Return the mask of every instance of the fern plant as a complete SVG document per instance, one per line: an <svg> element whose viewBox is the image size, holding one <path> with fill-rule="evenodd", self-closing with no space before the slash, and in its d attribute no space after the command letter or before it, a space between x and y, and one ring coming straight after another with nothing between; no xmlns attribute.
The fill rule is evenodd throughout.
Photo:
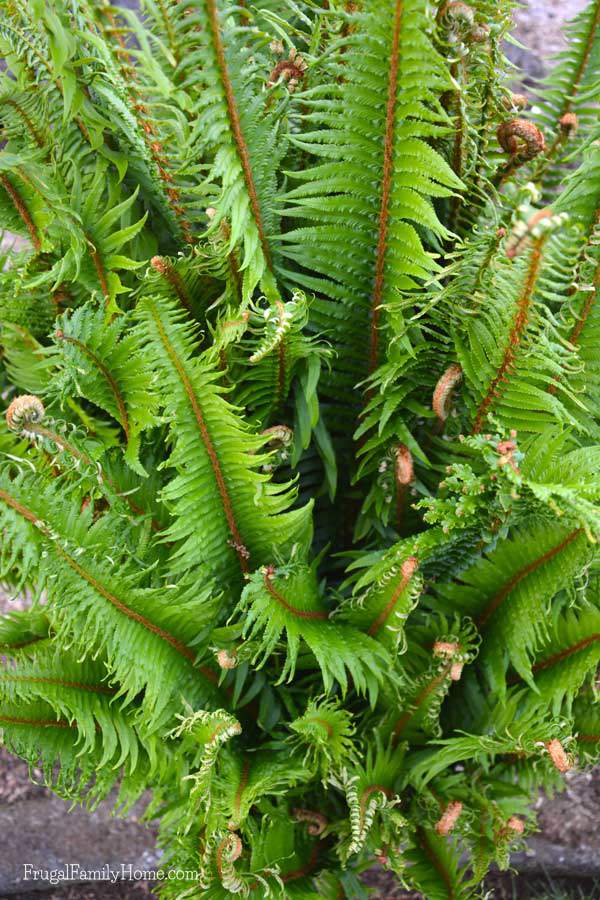
<svg viewBox="0 0 600 900"><path fill-rule="evenodd" d="M477 897L490 864L502 865L536 823L531 803L538 788L560 789L568 770L600 756L596 672L600 658L600 355L600 157L598 125L600 2L595 0L567 27L568 47L532 98L513 93L514 72L502 52L511 27L512 1L359 0L145 0L137 13L104 0L1 0L0 48L7 65L0 73L1 364L6 423L0 432L0 579L11 593L27 592L31 605L0 620L0 723L4 746L38 768L56 793L91 807L118 786L119 811L148 791L169 876L159 887L163 897L365 897L361 874L376 861L431 900Z"/></svg>

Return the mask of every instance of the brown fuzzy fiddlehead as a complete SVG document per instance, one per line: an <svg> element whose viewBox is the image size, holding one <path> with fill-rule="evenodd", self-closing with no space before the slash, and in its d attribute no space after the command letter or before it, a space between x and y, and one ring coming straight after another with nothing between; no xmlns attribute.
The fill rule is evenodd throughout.
<svg viewBox="0 0 600 900"><path fill-rule="evenodd" d="M458 0L454 0L454 2L446 2L439 10L437 16L437 21L439 26L448 32L449 37L456 39L460 37L467 37L471 32L475 24L475 14L473 9L467 4Z"/></svg>
<svg viewBox="0 0 600 900"><path fill-rule="evenodd" d="M520 835L524 833L525 828L525 824L519 817L515 816L511 816L508 820L506 824L507 829L515 834Z"/></svg>
<svg viewBox="0 0 600 900"><path fill-rule="evenodd" d="M220 649L216 655L217 661L221 669L226 670L231 670L236 668L238 664L238 659L237 652L234 650Z"/></svg>
<svg viewBox="0 0 600 900"><path fill-rule="evenodd" d="M463 804L459 801L453 801L448 804L443 812L441 817L435 825L435 830L439 836L446 836L452 832L463 809Z"/></svg>
<svg viewBox="0 0 600 900"><path fill-rule="evenodd" d="M555 768L561 773L565 773L572 768L572 763L561 742L557 739L554 739L545 743L545 747Z"/></svg>
<svg viewBox="0 0 600 900"><path fill-rule="evenodd" d="M452 395L455 389L461 381L463 376L462 369L459 364L454 364L448 367L438 381L434 390L432 401L432 408L437 417L440 424L445 422L449 414Z"/></svg>
<svg viewBox="0 0 600 900"><path fill-rule="evenodd" d="M21 395L13 400L9 406L6 413L6 420L8 428L14 432L27 435L28 425L36 425L42 422L45 414L45 409L41 400L36 395Z"/></svg>
<svg viewBox="0 0 600 900"><path fill-rule="evenodd" d="M287 84L289 92L293 93L299 84L303 81L307 67L305 60L297 54L297 50L294 47L290 49L289 58L280 60L274 67L270 73L267 86L271 88L281 81Z"/></svg>
<svg viewBox="0 0 600 900"><path fill-rule="evenodd" d="M397 447L395 453L395 466L394 464L396 487L396 502L397 528L400 533L403 522L407 491L409 486L414 480L414 468L412 455L408 447L401 442Z"/></svg>
<svg viewBox="0 0 600 900"><path fill-rule="evenodd" d="M501 124L498 128L497 133L498 142L504 151L510 155L513 159L517 159L521 162L531 160L545 150L544 136L537 126L525 119L515 118Z"/></svg>
<svg viewBox="0 0 600 900"><path fill-rule="evenodd" d="M307 823L307 832L312 836L320 836L324 831L328 825L328 821L326 817L320 813L311 810L299 808L294 808L293 813L295 821Z"/></svg>

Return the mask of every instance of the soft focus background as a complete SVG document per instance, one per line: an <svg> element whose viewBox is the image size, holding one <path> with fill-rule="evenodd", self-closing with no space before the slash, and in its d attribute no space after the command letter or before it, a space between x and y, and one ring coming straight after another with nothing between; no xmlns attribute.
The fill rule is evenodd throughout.
<svg viewBox="0 0 600 900"><path fill-rule="evenodd" d="M154 896L151 882L143 879L119 884L95 883L50 886L48 882L20 884L25 861L41 868L53 869L68 863L79 863L82 868L101 868L105 863L115 868L131 864L132 869L151 870L158 860L153 829L139 823L140 807L125 821L114 819L104 807L92 813L79 810L69 812L67 805L30 781L26 765L11 757L0 747L0 899L11 896L12 900L86 900L90 898L141 898ZM557 798L537 798L541 834L528 840L527 848L513 857L515 874L492 874L486 886L496 900L556 900L600 898L600 769L585 774L569 773L566 777L566 791ZM527 0L515 14L515 36L522 46L508 46L508 54L522 74L522 86L525 90L546 71L548 56L562 49L561 24L585 7L585 0ZM384 871L372 870L364 879L377 889L376 897L387 900L419 897L397 889ZM11 599L0 592L0 614L25 604L24 598ZM137 0L123 0L121 5L135 8Z"/></svg>

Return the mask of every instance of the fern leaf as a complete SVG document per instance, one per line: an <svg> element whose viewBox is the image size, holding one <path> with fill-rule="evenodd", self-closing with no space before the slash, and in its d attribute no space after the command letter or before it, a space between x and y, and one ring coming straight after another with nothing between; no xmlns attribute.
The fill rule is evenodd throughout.
<svg viewBox="0 0 600 900"><path fill-rule="evenodd" d="M94 529L89 530L89 514L82 514L62 499L59 487L52 490L41 486L35 478L11 479L3 472L0 491L0 514L3 522L10 523L17 548L24 542L28 545L28 575L37 567L39 574L33 578L45 586L49 597L48 612L56 637L88 654L105 652L109 672L121 683L116 695L129 704L144 690L142 706L149 732L157 728L172 711L182 693L200 703L216 696L213 683L217 679L207 667L194 668L196 655L191 646L200 628L207 624L203 617L210 608L210 589L199 601L187 600L196 611L178 625L169 607L165 607L163 589L138 588L139 575L130 569L115 567L114 561L96 549Z"/></svg>
<svg viewBox="0 0 600 900"><path fill-rule="evenodd" d="M544 523L515 535L498 546L487 559L483 559L461 575L461 584L439 586L439 597L454 610L459 609L463 614L472 616L478 628L485 636L481 654L481 663L494 689L501 692L505 691L507 666L509 661L523 679L535 689L531 669L533 652L540 646L547 629L546 620L551 601L562 588L567 587L589 559L588 543L582 531ZM515 615L520 617L521 626L516 632L513 625Z"/></svg>
<svg viewBox="0 0 600 900"><path fill-rule="evenodd" d="M57 371L51 386L51 393L64 398L76 394L86 398L115 419L121 427L127 444L125 459L137 473L146 474L139 460L140 439L142 432L156 424L156 399L150 387L142 349L131 330L127 333L125 321L120 317L107 325L104 311L87 304L58 320L55 340L58 351L56 358Z"/></svg>
<svg viewBox="0 0 600 900"><path fill-rule="evenodd" d="M450 83L445 64L429 42L424 25L425 4L418 0L370 3L352 16L352 33L340 72L344 83L306 92L310 111L306 119L315 129L294 138L294 144L323 161L297 175L303 183L288 193L286 215L306 220L306 226L294 228L282 236L283 252L301 270L285 275L301 287L323 294L314 305L314 323L332 342L339 361L325 389L345 410L350 392L375 368L380 358L380 339L383 311L399 290L411 290L437 270L437 264L420 240L418 229L426 229L439 236L445 234L431 204L431 197L446 196L462 185L445 161L427 144L427 138L443 134L448 124L437 100Z"/></svg>
<svg viewBox="0 0 600 900"><path fill-rule="evenodd" d="M244 590L237 612L244 613L243 633L250 641L261 635L254 661L263 666L285 633L286 657L279 681L291 680L295 672L302 639L314 655L321 670L325 691L329 693L335 681L340 684L345 694L350 676L358 693L368 693L372 703L376 700L381 678L376 675L379 666L389 660L387 652L370 637L349 626L338 625L328 620L328 613L318 594L314 567L296 566L287 571L266 568L254 574Z"/></svg>
<svg viewBox="0 0 600 900"><path fill-rule="evenodd" d="M182 315L173 303L144 298L138 308L143 336L155 354L163 377L159 396L171 426L174 443L170 464L179 473L164 490L164 498L175 518L165 535L177 544L172 560L177 572L200 565L222 584L239 584L240 574L272 560L275 546L283 555L296 544L305 551L311 538L310 506L288 512L293 496L291 487L272 484L267 476L256 471L269 458L261 452L266 437L252 435L237 416L235 409L223 398L223 389L217 386L218 373L211 362L196 356L197 342L193 328L183 322Z"/></svg>

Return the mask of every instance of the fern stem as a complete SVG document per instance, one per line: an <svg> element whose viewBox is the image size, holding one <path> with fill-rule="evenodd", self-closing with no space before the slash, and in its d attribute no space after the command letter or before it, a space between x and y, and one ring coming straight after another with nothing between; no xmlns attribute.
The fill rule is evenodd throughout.
<svg viewBox="0 0 600 900"><path fill-rule="evenodd" d="M0 182L9 196L14 205L28 232L35 250L39 253L41 250L41 242L38 231L20 193L17 189L10 181L6 175L0 173Z"/></svg>
<svg viewBox="0 0 600 900"><path fill-rule="evenodd" d="M236 821L239 821L241 803L244 791L248 782L250 771L250 762L246 757L243 762L239 783L235 795L233 807L236 817Z"/></svg>
<svg viewBox="0 0 600 900"><path fill-rule="evenodd" d="M384 285L387 242L393 169L394 139L399 67L400 38L403 9L403 0L396 0L395 14L389 75L384 148L382 187L375 269L375 279L371 302L371 324L369 372L373 372L377 366L378 356L380 308Z"/></svg>
<svg viewBox="0 0 600 900"><path fill-rule="evenodd" d="M455 130L452 155L452 167L458 178L462 179L462 175L465 152L465 118L462 99L463 91L467 85L467 71L464 59L451 65L451 76L462 86L455 92L454 99L456 111L454 118L455 124ZM459 225L462 205L464 198L463 194L455 193L450 202L449 225L450 231L455 232Z"/></svg>
<svg viewBox="0 0 600 900"><path fill-rule="evenodd" d="M600 22L600 0L596 0L594 14L585 41L584 50L576 69L569 89L565 96L564 101L557 116L559 124L563 116L571 111L587 67L595 38ZM567 134L559 127L547 151L541 160L532 178L536 181L541 179L555 156L565 142Z"/></svg>
<svg viewBox="0 0 600 900"><path fill-rule="evenodd" d="M593 280L593 290L589 292L589 295L578 319L574 326L569 339L570 344L577 346L581 334L597 297L597 293L600 286L600 261L596 267Z"/></svg>
<svg viewBox="0 0 600 900"><path fill-rule="evenodd" d="M103 685L91 685L78 682L64 680L56 678L36 676L27 676L1 672L0 675L0 680L8 681L45 684L59 686L94 693L113 695L117 693L116 689L111 688Z"/></svg>
<svg viewBox="0 0 600 900"><path fill-rule="evenodd" d="M600 260L596 265L592 284L592 288L574 325L568 340L571 345L578 347L579 339L594 305L596 300L598 291L600 287ZM548 392L552 394L556 394L561 376L557 376L548 388ZM600 219L600 211L596 216L596 224Z"/></svg>
<svg viewBox="0 0 600 900"><path fill-rule="evenodd" d="M174 27L169 17L164 0L157 0L157 6L160 11L168 41L169 48L172 54L176 64L175 69L180 65L180 58L179 47Z"/></svg>
<svg viewBox="0 0 600 900"><path fill-rule="evenodd" d="M0 499L7 505L36 527L46 538L51 541L57 553L72 570L113 606L129 619L135 621L170 645L182 656L194 665L196 654L184 644L168 632L154 624L139 613L131 609L99 582L94 576L89 573L56 541L52 537L47 525L37 517L35 513L24 506L5 491L0 489ZM199 671L215 684L219 681L216 674L206 667L199 667Z"/></svg>
<svg viewBox="0 0 600 900"><path fill-rule="evenodd" d="M123 498L135 515L145 515L144 510L135 503L133 499L129 494L121 495L116 485L106 474L101 468L99 463L94 461L86 454L80 451L73 445L60 435L44 426L30 422L27 425L27 434L38 435L46 438L57 445L58 448L69 453L74 459L80 461L85 465L97 469L102 480L112 489ZM153 518L150 521L150 525L153 531L159 531L161 527L159 523ZM23 436L27 436L23 431Z"/></svg>
<svg viewBox="0 0 600 900"><path fill-rule="evenodd" d="M101 23L97 23L105 39L107 34L115 36L118 45L114 50L121 77L127 92L130 109L139 124L142 137L158 173L165 199L177 220L186 243L193 244L194 240L190 224L180 203L180 190L171 185L173 178L165 167L167 161L163 154L163 146L155 137L157 130L153 124L141 115L148 110L142 98L142 92L138 86L139 81L134 58L127 46L108 2L104 2L104 7L99 11L101 15L105 15L110 25L108 30ZM107 45L113 49L111 41L107 39Z"/></svg>
<svg viewBox="0 0 600 900"><path fill-rule="evenodd" d="M88 243L90 254L105 301L109 300L110 293L108 288L107 277L102 258L97 248L87 233L85 236Z"/></svg>
<svg viewBox="0 0 600 900"><path fill-rule="evenodd" d="M536 241L530 260L526 279L517 306L517 311L500 366L490 384L483 400L479 406L475 417L472 434L476 435L481 432L485 418L491 410L500 394L500 385L506 381L508 375L514 364L517 352L528 323L529 313L533 295L541 267L543 246L549 235L545 234Z"/></svg>
<svg viewBox="0 0 600 900"><path fill-rule="evenodd" d="M441 685L450 673L453 664L450 662L443 667L439 673L426 684L416 697L413 703L413 708L405 711L396 723L393 732L393 743L396 744L404 730L413 718L422 704L431 694L435 689Z"/></svg>
<svg viewBox="0 0 600 900"><path fill-rule="evenodd" d="M563 105L559 118L563 115L571 110L577 93L579 89L588 64L596 33L600 24L600 0L595 0L595 8L594 13L586 39L584 50L574 75L570 90Z"/></svg>
<svg viewBox="0 0 600 900"><path fill-rule="evenodd" d="M234 550L237 554L242 572L245 574L249 572L248 561L249 553L243 542L236 520L232 503L219 459L204 419L201 407L195 394L194 389L183 365L169 339L155 307L149 302L149 307L156 327L166 352L175 368L184 388L200 433L201 439L207 453L213 472L227 522L232 538Z"/></svg>
<svg viewBox="0 0 600 900"><path fill-rule="evenodd" d="M419 826L416 831L416 837L420 846L435 870L441 877L446 889L448 900L456 900L456 896L453 883L451 877L434 851L429 842L425 829Z"/></svg>
<svg viewBox="0 0 600 900"><path fill-rule="evenodd" d="M281 881L285 883L306 877L312 873L317 866L320 853L320 846L319 842L315 842L309 859L306 865L281 876Z"/></svg>
<svg viewBox="0 0 600 900"><path fill-rule="evenodd" d="M413 576L417 568L417 559L411 556L403 565L401 571L401 578L396 587L387 605L370 626L367 632L370 636L375 636L382 626L385 624L393 610L401 594L405 590ZM407 565L411 559L412 564Z"/></svg>
<svg viewBox="0 0 600 900"><path fill-rule="evenodd" d="M495 67L497 63L498 51L497 41L490 37L490 49L486 59L487 65L487 75L481 108L481 112L476 140L474 176L472 181L471 194L478 195L486 163L487 153L489 145L489 123L492 119L491 110L494 93L493 89L495 73Z"/></svg>
<svg viewBox="0 0 600 900"><path fill-rule="evenodd" d="M552 559L575 540L582 533L582 529L576 529L568 534L559 544L550 549L517 572L502 588L494 597L480 616L477 622L477 626L480 630L484 628L492 616L507 597L524 578Z"/></svg>
<svg viewBox="0 0 600 900"><path fill-rule="evenodd" d="M282 332L281 338L279 342L278 353L277 376L277 394L276 405L273 411L274 415L279 411L285 397L285 382L286 368L285 345L285 332ZM277 299L276 304L279 313L281 326L285 321L285 308L281 300Z"/></svg>
<svg viewBox="0 0 600 900"><path fill-rule="evenodd" d="M289 603L286 599L280 592L276 590L272 583L270 571L265 571L263 578L264 586L267 591L277 602L281 606L298 618L313 620L328 620L328 612L316 610L301 610Z"/></svg>
<svg viewBox="0 0 600 900"><path fill-rule="evenodd" d="M270 248L267 241L256 187L254 181L248 148L244 136L231 80L227 64L220 26L216 0L206 0L212 41L225 94L230 124L243 172L252 211L266 263L270 268L271 262Z"/></svg>
<svg viewBox="0 0 600 900"><path fill-rule="evenodd" d="M166 259L159 256L154 256L151 261L151 265L173 288L179 300L184 308L193 316L194 314L193 308L185 286L181 277L173 265Z"/></svg>
<svg viewBox="0 0 600 900"><path fill-rule="evenodd" d="M595 633L580 641L558 652L547 659L537 663L532 666L532 670L534 673L545 670L552 667L558 663L587 648L600 639L600 633ZM515 684L522 680L521 676L515 675L508 680L508 684Z"/></svg>
<svg viewBox="0 0 600 900"><path fill-rule="evenodd" d="M26 111L12 98L5 97L0 99L0 105L4 104L9 106L14 109L21 118L36 144L40 149L44 147L44 141L40 134L34 125Z"/></svg>
<svg viewBox="0 0 600 900"><path fill-rule="evenodd" d="M25 718L0 715L0 724L3 723L13 725L25 725L35 727L50 727L75 729L78 727L76 722L70 723L64 720L38 720Z"/></svg>
<svg viewBox="0 0 600 900"><path fill-rule="evenodd" d="M116 381L109 370L99 357L83 342L73 337L66 335L60 330L55 333L55 337L75 346L94 364L108 384L115 399L119 413L119 420L127 441L129 441L129 435L130 431L128 414L123 396Z"/></svg>
<svg viewBox="0 0 600 900"><path fill-rule="evenodd" d="M128 618L142 625L147 630L156 635L170 645L182 656L193 664L197 655L180 641L174 637L168 632L153 623L139 613L131 609L99 582L94 576L89 573L68 553L59 544L55 543L55 548L58 554L77 575L85 581L98 593L112 605Z"/></svg>
<svg viewBox="0 0 600 900"><path fill-rule="evenodd" d="M13 644L7 643L0 643L0 653L9 653L12 651L19 650L47 639L47 635L42 636L36 636L22 642Z"/></svg>

